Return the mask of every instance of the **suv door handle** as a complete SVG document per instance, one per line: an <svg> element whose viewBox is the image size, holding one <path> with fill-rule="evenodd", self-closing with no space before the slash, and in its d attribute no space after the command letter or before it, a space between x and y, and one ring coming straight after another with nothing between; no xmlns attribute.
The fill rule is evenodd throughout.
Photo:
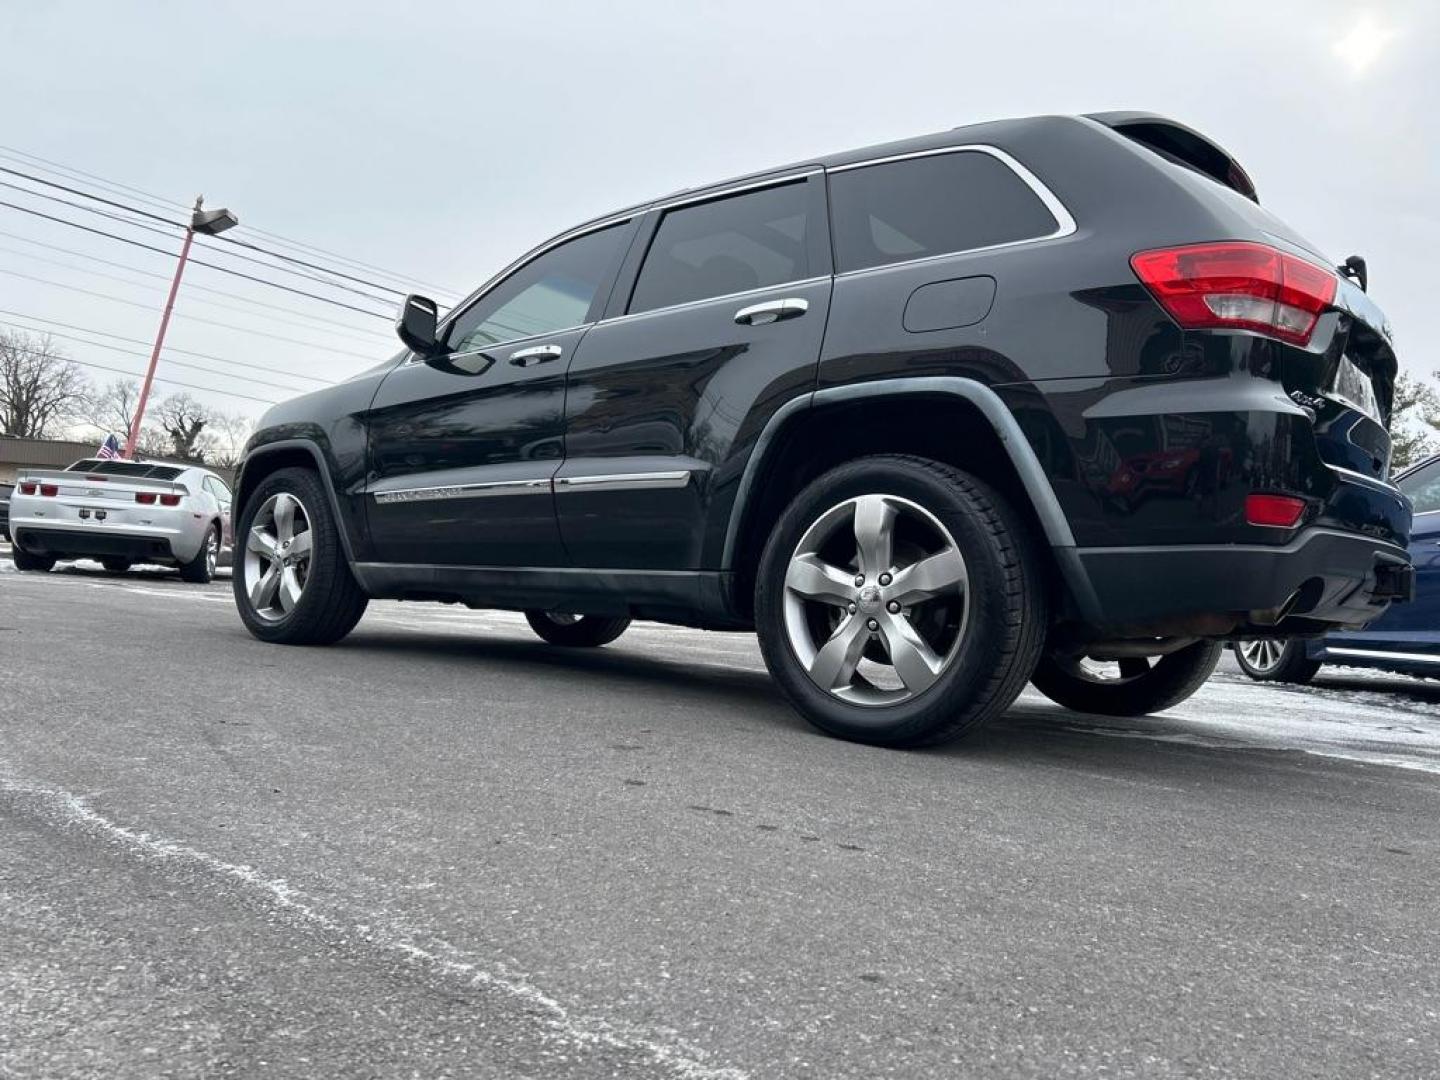
<svg viewBox="0 0 1440 1080"><path fill-rule="evenodd" d="M808 310L808 301L802 298L786 298L786 299L764 302L746 307L736 312L734 319L737 324L746 325L761 325L801 316Z"/></svg>
<svg viewBox="0 0 1440 1080"><path fill-rule="evenodd" d="M552 344L529 347L512 352L509 357L509 361L512 365L524 367L532 366L557 359L564 353L561 346Z"/></svg>

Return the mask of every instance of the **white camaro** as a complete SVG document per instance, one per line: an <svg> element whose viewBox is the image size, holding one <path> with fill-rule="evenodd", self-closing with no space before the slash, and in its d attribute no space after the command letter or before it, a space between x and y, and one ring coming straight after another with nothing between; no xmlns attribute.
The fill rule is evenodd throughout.
<svg viewBox="0 0 1440 1080"><path fill-rule="evenodd" d="M87 558L100 560L108 571L121 572L138 562L177 566L185 581L207 583L231 544L231 492L219 476L204 467L114 460L84 459L63 470L28 470L20 473L10 501L10 524L14 562L18 570L49 571L58 560Z"/></svg>

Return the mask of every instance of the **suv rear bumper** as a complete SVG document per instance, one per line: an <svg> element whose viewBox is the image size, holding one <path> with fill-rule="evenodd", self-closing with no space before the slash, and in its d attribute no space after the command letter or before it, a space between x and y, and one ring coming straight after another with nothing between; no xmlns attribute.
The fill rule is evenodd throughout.
<svg viewBox="0 0 1440 1080"><path fill-rule="evenodd" d="M1187 545L1132 547L1082 548L1075 552L1093 590L1106 632L1134 636L1165 636L1189 631L1201 636L1222 636L1266 629L1273 637L1279 629L1299 634L1363 626L1382 615L1390 602L1411 598L1414 579L1407 552L1402 547L1353 533L1324 528L1309 528L1286 545Z"/></svg>

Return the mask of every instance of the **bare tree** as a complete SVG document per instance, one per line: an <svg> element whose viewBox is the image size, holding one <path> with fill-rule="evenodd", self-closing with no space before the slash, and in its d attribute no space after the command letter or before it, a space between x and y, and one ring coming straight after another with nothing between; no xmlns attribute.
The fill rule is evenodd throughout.
<svg viewBox="0 0 1440 1080"><path fill-rule="evenodd" d="M203 461L209 440L205 439L206 430L217 418L217 411L201 403L186 393L181 392L169 396L158 402L155 408L155 420L171 441L171 453L184 460Z"/></svg>
<svg viewBox="0 0 1440 1080"><path fill-rule="evenodd" d="M242 414L216 413L206 437L208 441L205 448L206 460L213 465L224 468L232 468L239 463L246 442L254 429L254 419Z"/></svg>
<svg viewBox="0 0 1440 1080"><path fill-rule="evenodd" d="M101 437L114 433L123 437L128 433L139 398L140 383L133 379L117 379L100 387L88 397L84 409L84 422L98 431Z"/></svg>
<svg viewBox="0 0 1440 1080"><path fill-rule="evenodd" d="M89 393L89 384L77 365L68 360L47 335L33 335L18 331L2 331L0 335L0 434L21 437L38 438L56 435L82 412Z"/></svg>
<svg viewBox="0 0 1440 1080"><path fill-rule="evenodd" d="M1430 384L1402 373L1395 386L1391 428L1393 451L1393 467L1398 470L1440 449L1440 393Z"/></svg>

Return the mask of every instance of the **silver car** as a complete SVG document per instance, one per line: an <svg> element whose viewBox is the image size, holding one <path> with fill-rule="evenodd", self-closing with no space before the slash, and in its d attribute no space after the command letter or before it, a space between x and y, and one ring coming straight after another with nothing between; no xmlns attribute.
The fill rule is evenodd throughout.
<svg viewBox="0 0 1440 1080"><path fill-rule="evenodd" d="M123 572L136 563L175 565L184 581L207 583L232 548L231 492L219 475L202 467L150 462L84 459L63 470L32 469L20 472L9 504L13 560L18 570L46 571L60 560L97 559L111 572Z"/></svg>

